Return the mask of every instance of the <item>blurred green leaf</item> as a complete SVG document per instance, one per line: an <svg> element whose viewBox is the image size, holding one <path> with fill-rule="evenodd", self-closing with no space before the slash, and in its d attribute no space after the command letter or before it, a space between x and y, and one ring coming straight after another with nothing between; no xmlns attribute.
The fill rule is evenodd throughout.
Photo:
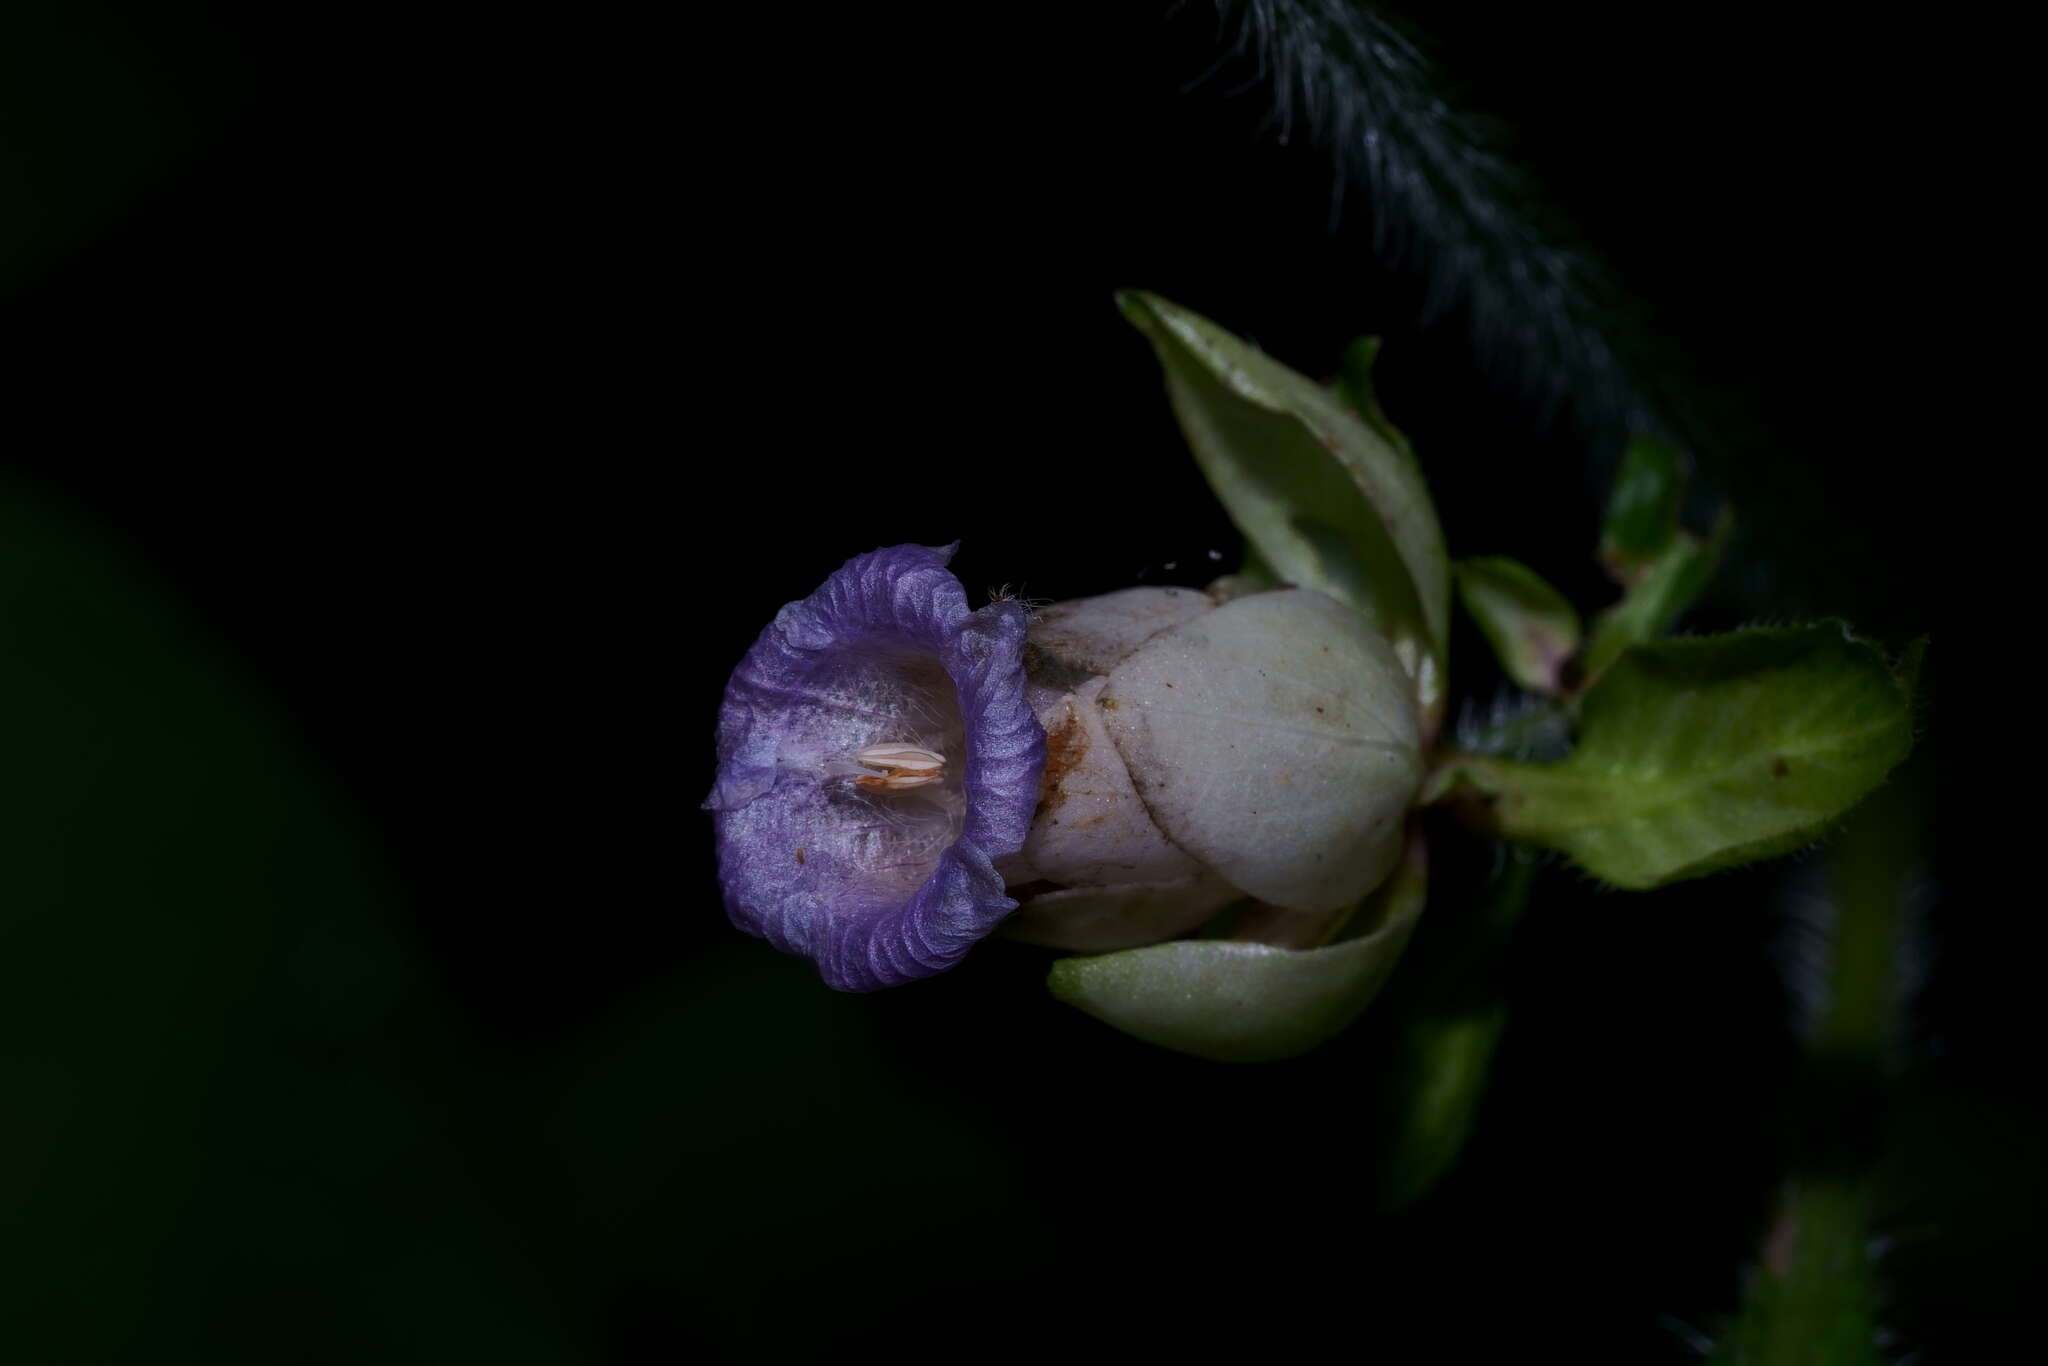
<svg viewBox="0 0 2048 1366"><path fill-rule="evenodd" d="M1456 795L1503 837L1562 850L1592 875L1621 888L1644 889L1790 851L1810 841L1872 789L1909 751L1912 741L1910 686L1888 668L1880 652L1836 623L1643 644L1624 654L1585 697L1578 742L1570 756L1551 764L1461 755L1431 782L1431 797Z"/></svg>
<svg viewBox="0 0 2048 1366"><path fill-rule="evenodd" d="M1562 691L1561 671L1578 649L1582 634L1577 612L1559 592L1522 563L1502 556L1460 560L1455 567L1459 597L1482 631L1510 679L1524 688L1553 695Z"/></svg>
<svg viewBox="0 0 2048 1366"><path fill-rule="evenodd" d="M1366 928L1359 937L1304 951L1224 939L1185 940L1103 955L1066 958L1054 963L1048 982L1054 996L1144 1041L1217 1061L1265 1061L1297 1056L1341 1032L1377 996L1404 950L1427 897L1426 856L1419 831L1412 834L1404 860L1353 920Z"/></svg>
<svg viewBox="0 0 2048 1366"><path fill-rule="evenodd" d="M1460 933L1447 943L1440 938L1433 959L1410 965L1429 974L1420 994L1421 1003L1399 1032L1382 1083L1379 1198L1382 1209L1401 1209L1427 1194L1459 1158L1478 1113L1507 1016L1503 975L1511 934L1529 900L1541 856L1530 850L1506 846L1493 874L1464 904L1437 908L1455 918ZM1439 934L1445 922L1432 915Z"/></svg>
<svg viewBox="0 0 2048 1366"><path fill-rule="evenodd" d="M579 1327L554 1321L525 1223L504 1194L530 1182L512 1123L485 1109L471 1130L452 1119L477 1099L436 1011L380 857L291 723L162 584L158 567L128 558L59 503L0 478L0 817L0 1223L0 1314L12 1361L272 1361L294 1332L293 1361L589 1360Z"/></svg>
<svg viewBox="0 0 2048 1366"><path fill-rule="evenodd" d="M1125 315L1152 341L1165 373L1172 405L1206 479L1258 556L1284 581L1322 591L1355 607L1389 639L1415 679L1428 723L1441 716L1450 573L1441 530L1415 460L1319 385L1266 356L1207 319L1151 294L1127 291L1116 296Z"/></svg>
<svg viewBox="0 0 2048 1366"><path fill-rule="evenodd" d="M1732 527L1732 513L1724 509L1710 537L1704 540L1680 529L1673 532L1671 540L1653 557L1636 565L1636 575L1619 602L1595 618L1592 636L1580 665L1581 679L1592 683L1629 647L1653 640L1664 634L1711 582Z"/></svg>
<svg viewBox="0 0 2048 1366"><path fill-rule="evenodd" d="M159 17L149 7L117 6L74 0L16 0L0 8L0 220L0 296L35 278L40 270L100 238L150 192L189 165L203 138L218 128L219 109L250 86L251 68L216 15L190 5Z"/></svg>
<svg viewBox="0 0 2048 1366"><path fill-rule="evenodd" d="M1423 1016L1410 1023L1401 1042L1399 1068L1404 1087L1404 1106L1395 1117L1386 1156L1381 1160L1379 1200L1383 1209L1402 1209L1426 1195L1455 1163L1469 1135L1482 1098L1506 1016L1506 1005L1498 1001L1466 1012Z"/></svg>
<svg viewBox="0 0 2048 1366"><path fill-rule="evenodd" d="M1602 528L1601 557L1625 583L1632 580L1641 565L1663 553L1676 537L1685 476L1682 454L1671 443L1653 435L1639 434L1630 440L1612 488Z"/></svg>

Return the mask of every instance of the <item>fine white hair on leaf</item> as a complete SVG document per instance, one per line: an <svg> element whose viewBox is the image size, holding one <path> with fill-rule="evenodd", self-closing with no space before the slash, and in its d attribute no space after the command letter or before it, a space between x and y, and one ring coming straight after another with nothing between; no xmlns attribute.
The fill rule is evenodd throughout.
<svg viewBox="0 0 2048 1366"><path fill-rule="evenodd" d="M1249 58L1273 97L1267 125L1284 143L1301 131L1317 139L1333 165L1332 220L1355 185L1370 203L1373 253L1392 267L1414 271L1423 289L1422 322L1462 314L1483 364L1509 378L1548 415L1569 398L1591 414L1634 427L1655 427L1657 419L1629 383L1601 325L1619 300L1554 216L1543 217L1526 178L1503 152L1504 131L1447 96L1437 68L1414 39L1363 0L1213 0L1221 23L1235 30L1218 64L1192 84L1206 84L1235 58Z"/></svg>

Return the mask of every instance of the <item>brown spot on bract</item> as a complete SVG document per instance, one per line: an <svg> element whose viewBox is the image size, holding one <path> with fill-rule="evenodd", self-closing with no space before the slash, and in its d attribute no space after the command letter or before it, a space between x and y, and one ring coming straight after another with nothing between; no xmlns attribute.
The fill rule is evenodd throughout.
<svg viewBox="0 0 2048 1366"><path fill-rule="evenodd" d="M1117 700L1111 697L1102 697L1098 699L1097 705L1101 709L1107 711L1113 711L1118 709L1119 704Z"/></svg>
<svg viewBox="0 0 2048 1366"><path fill-rule="evenodd" d="M1789 766L1786 760L1781 756L1774 759L1771 770L1773 778L1784 778L1789 772Z"/></svg>
<svg viewBox="0 0 2048 1366"><path fill-rule="evenodd" d="M1064 720L1047 733L1047 755L1040 786L1039 809L1041 813L1058 802L1062 782L1087 754L1090 742L1085 725L1069 704Z"/></svg>
<svg viewBox="0 0 2048 1366"><path fill-rule="evenodd" d="M800 865L806 864L806 857L804 849L799 847L795 851L795 861Z"/></svg>

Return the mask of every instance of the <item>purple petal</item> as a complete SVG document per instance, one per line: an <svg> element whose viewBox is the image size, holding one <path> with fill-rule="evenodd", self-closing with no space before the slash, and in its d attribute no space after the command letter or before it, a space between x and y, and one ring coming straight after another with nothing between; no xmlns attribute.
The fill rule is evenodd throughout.
<svg viewBox="0 0 2048 1366"><path fill-rule="evenodd" d="M736 926L817 962L826 983L843 990L873 990L949 969L1016 906L992 862L1021 848L1036 804L1045 737L1024 695L1025 609L1008 601L969 611L963 587L945 567L952 549L900 545L853 558L807 599L785 606L751 648L728 683L719 718L717 779L706 807L714 813L725 905ZM868 792L854 782L852 756L870 745L913 744L946 755L944 782L908 791Z"/></svg>

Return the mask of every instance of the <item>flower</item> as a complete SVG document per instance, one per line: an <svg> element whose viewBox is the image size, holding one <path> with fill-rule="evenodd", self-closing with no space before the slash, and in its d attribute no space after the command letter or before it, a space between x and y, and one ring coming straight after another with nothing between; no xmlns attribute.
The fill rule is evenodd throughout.
<svg viewBox="0 0 2048 1366"><path fill-rule="evenodd" d="M1287 589L1239 596L1147 587L1052 606L1035 619L1015 600L970 611L945 549L901 545L853 558L807 599L784 606L732 674L720 712L717 779L711 796L726 909L737 926L814 961L830 986L859 991L899 984L949 969L1013 911L1012 936L1082 952L1131 947L1185 935L1232 901L1257 899L1271 934L1315 936L1386 879L1424 772L1415 692L1391 647L1352 610L1313 590Z"/></svg>
<svg viewBox="0 0 2048 1366"><path fill-rule="evenodd" d="M1020 602L1001 601L970 612L963 587L946 567L953 550L904 544L850 559L807 599L784 606L731 675L719 714L717 776L711 798L725 907L736 926L815 962L829 986L863 992L926 977L953 966L1016 906L993 862L1022 848L1039 794L1046 738L1025 696L1024 647L1029 614Z"/></svg>
<svg viewBox="0 0 2048 1366"><path fill-rule="evenodd" d="M1230 903L1251 896L1314 943L1319 932L1384 880L1401 854L1404 818L1417 797L1424 770L1415 692L1392 647L1355 612L1317 591L1286 589L1224 599L1188 589L1140 588L1052 606L1033 624L1027 656L1032 704L1049 737L1049 760L1038 814L1023 848L1002 864L1023 904L1008 933L1043 945L1099 952L1156 942L1188 932Z"/></svg>

